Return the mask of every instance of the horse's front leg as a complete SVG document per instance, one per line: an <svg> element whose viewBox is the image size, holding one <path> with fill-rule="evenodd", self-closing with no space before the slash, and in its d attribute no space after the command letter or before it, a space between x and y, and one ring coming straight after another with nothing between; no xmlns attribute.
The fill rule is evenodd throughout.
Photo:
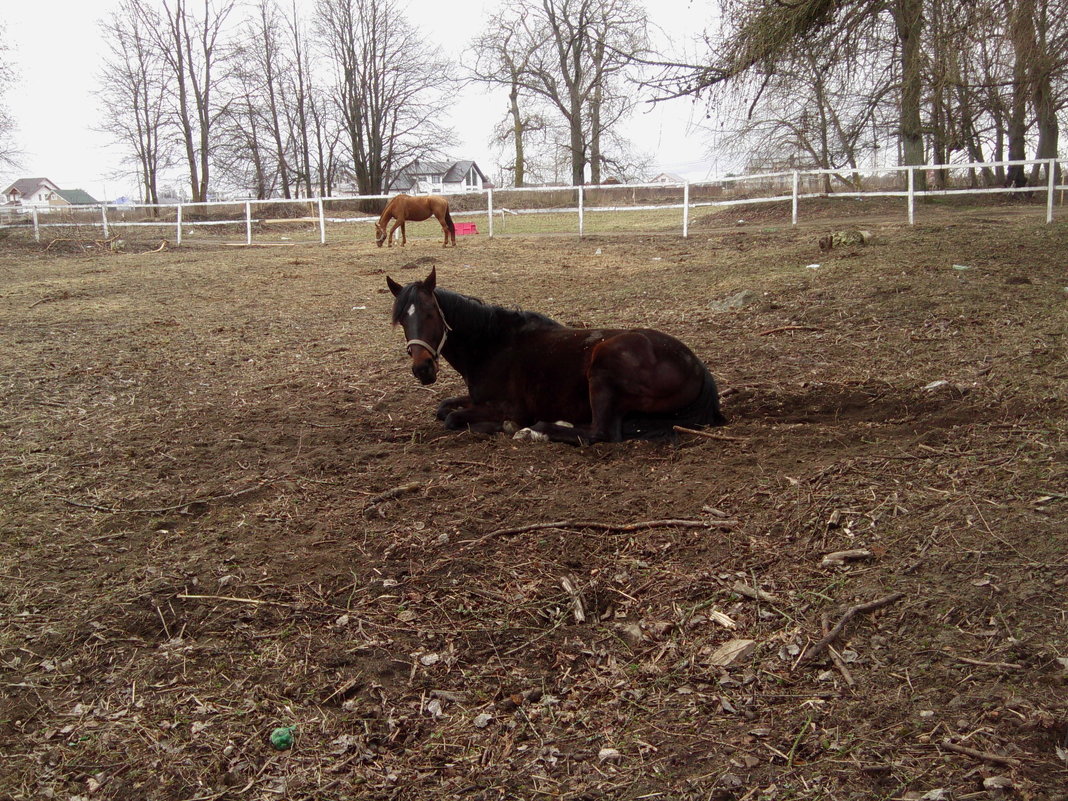
<svg viewBox="0 0 1068 801"><path fill-rule="evenodd" d="M450 412L445 418L444 423L447 430L469 430L476 433L491 434L497 433L503 430L504 418L500 409L491 405L469 405Z"/></svg>
<svg viewBox="0 0 1068 801"><path fill-rule="evenodd" d="M595 375L590 377L590 400L592 419L589 424L573 425L565 421L549 422L539 422L532 426L522 429L515 434L515 438L521 440L562 442L573 445L582 446L598 442L622 442L622 424L623 416L619 409L619 396L610 379L604 379Z"/></svg>
<svg viewBox="0 0 1068 801"><path fill-rule="evenodd" d="M392 247L394 240L394 234L398 225L398 221L394 220L389 230L387 239L387 243L388 247Z"/></svg>
<svg viewBox="0 0 1068 801"><path fill-rule="evenodd" d="M446 399L439 404L436 414L438 420L445 420L451 412L470 407L473 403L469 395L467 396L459 396Z"/></svg>

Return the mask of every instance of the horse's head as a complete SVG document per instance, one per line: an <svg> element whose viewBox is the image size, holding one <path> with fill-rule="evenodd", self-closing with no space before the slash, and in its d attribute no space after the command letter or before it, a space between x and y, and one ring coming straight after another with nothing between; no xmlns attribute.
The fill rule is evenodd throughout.
<svg viewBox="0 0 1068 801"><path fill-rule="evenodd" d="M378 247L382 247L382 246L386 239L386 225L376 222L375 227L376 243Z"/></svg>
<svg viewBox="0 0 1068 801"><path fill-rule="evenodd" d="M392 323L402 325L406 339L406 350L412 361L412 372L423 385L433 384L437 376L437 363L450 330L435 296L436 270L432 269L426 279L402 286L387 276L387 284L395 298L392 316Z"/></svg>

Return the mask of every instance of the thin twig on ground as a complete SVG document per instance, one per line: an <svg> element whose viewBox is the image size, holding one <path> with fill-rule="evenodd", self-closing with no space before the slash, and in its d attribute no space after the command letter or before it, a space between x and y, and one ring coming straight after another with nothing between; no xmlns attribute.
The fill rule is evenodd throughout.
<svg viewBox="0 0 1068 801"><path fill-rule="evenodd" d="M943 740L939 745L949 750L968 756L985 761L1012 766L1018 766L1022 764L1021 760L1015 758L1003 756L982 751L953 743L947 740Z"/></svg>
<svg viewBox="0 0 1068 801"><path fill-rule="evenodd" d="M612 533L627 533L652 528L670 527L689 528L732 528L739 522L735 520L716 520L708 521L681 519L665 519L638 522L627 524L612 524L595 521L567 520L529 524L522 526L494 530L478 538L463 543L467 549L495 537L513 536L533 531L551 529L592 529Z"/></svg>
<svg viewBox="0 0 1068 801"><path fill-rule="evenodd" d="M865 604L856 605L848 609L836 625L817 643L807 650L803 658L799 660L799 664L812 661L816 658L841 634L845 627L856 615L873 611L897 601L904 597L905 593L901 592L896 592L890 595Z"/></svg>
<svg viewBox="0 0 1068 801"><path fill-rule="evenodd" d="M240 496L264 487L269 483L265 481L254 486L233 492L219 495L194 498L181 503L165 507L149 508L127 508L84 503L60 496L53 496L70 505L113 514L123 513L148 514L161 513L179 510L197 503L208 503Z"/></svg>
<svg viewBox="0 0 1068 801"><path fill-rule="evenodd" d="M373 507L385 501L394 499L408 492L411 492L419 489L423 486L423 482L412 482L398 486L378 494L369 499L366 503L365 510Z"/></svg>
<svg viewBox="0 0 1068 801"><path fill-rule="evenodd" d="M821 327L800 325L787 325L760 332L758 336L765 336L785 331L809 331L822 332L827 330Z"/></svg>
<svg viewBox="0 0 1068 801"><path fill-rule="evenodd" d="M672 428L677 432L689 434L713 440L739 442L743 442L748 441L747 438L739 437L735 437L698 430L676 425Z"/></svg>

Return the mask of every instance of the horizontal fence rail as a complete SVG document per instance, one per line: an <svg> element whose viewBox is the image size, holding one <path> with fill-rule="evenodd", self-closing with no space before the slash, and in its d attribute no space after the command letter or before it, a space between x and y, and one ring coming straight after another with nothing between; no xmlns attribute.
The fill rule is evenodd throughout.
<svg viewBox="0 0 1068 801"><path fill-rule="evenodd" d="M791 224L798 224L803 201L821 198L869 200L879 198L903 199L903 215L914 225L917 200L980 195L1045 194L1046 223L1052 223L1057 191L1063 204L1067 184L1056 180L1065 160L1047 159L958 164L890 167L875 171L815 169L726 177L700 182L506 188L489 189L448 196L456 221L474 223L460 232L500 235L607 233L617 231L680 233L689 237L695 212L790 202ZM352 238L351 231L371 239L370 226L379 218L373 208L393 195L373 195L164 204L102 204L43 208L0 207L0 229L31 230L37 243L51 230L88 228L101 231L104 240L118 239L123 231L140 232L180 245L215 235L234 245L327 243L329 230L335 240ZM1005 185L1005 170L1012 167L1030 168L1042 183L1023 186ZM269 243L261 237L269 229L274 235Z"/></svg>

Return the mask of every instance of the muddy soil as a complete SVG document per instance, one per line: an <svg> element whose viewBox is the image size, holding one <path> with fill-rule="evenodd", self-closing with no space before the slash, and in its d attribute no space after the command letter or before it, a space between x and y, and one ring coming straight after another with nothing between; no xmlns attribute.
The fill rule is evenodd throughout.
<svg viewBox="0 0 1068 801"><path fill-rule="evenodd" d="M72 799L731 799L1068 798L1068 358L1068 225L990 211L919 226L873 221L869 244L819 249L835 219L794 230L777 219L728 231L695 225L692 237L466 238L445 251L430 237L388 251L367 242L313 246L113 252L105 247L52 248L5 241L0 262L0 797ZM405 284L434 268L441 286L578 325L662 328L690 345L716 375L731 423L708 437L574 447L444 431L433 415L438 401L463 389L454 371L424 389L410 375L400 332L390 327L386 273ZM276 751L270 733L291 725L294 747Z"/></svg>

